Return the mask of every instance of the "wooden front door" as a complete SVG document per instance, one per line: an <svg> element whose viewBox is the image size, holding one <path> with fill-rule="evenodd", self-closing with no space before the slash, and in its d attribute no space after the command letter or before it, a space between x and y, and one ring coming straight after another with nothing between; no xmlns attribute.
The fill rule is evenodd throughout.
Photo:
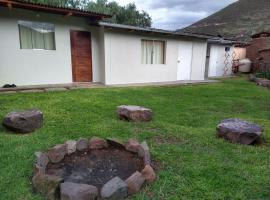
<svg viewBox="0 0 270 200"><path fill-rule="evenodd" d="M90 32L80 31L72 31L70 32L71 42L71 48L72 64L73 82L92 82L92 60L91 39L91 34Z"/></svg>

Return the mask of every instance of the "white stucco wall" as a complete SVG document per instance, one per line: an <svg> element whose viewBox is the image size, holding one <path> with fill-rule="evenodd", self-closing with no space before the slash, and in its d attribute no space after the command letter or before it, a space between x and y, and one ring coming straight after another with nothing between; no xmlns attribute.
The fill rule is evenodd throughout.
<svg viewBox="0 0 270 200"><path fill-rule="evenodd" d="M141 83L162 82L177 81L177 72L179 44L182 39L173 39L171 38L152 35L147 35L125 32L105 30L105 74L106 79L105 83L108 85L113 84L124 84ZM165 64L161 65L146 65L141 63L141 39L152 39L165 41L166 47ZM192 68L192 80L203 80L204 76L206 51L206 41L202 42L194 42L194 39L189 41L194 43L194 57Z"/></svg>
<svg viewBox="0 0 270 200"><path fill-rule="evenodd" d="M0 86L5 84L28 85L53 84L72 83L72 69L71 60L70 37L70 30L81 30L91 32L92 38L92 58L93 78L93 82L102 82L105 80L104 75L104 53L103 46L99 46L103 39L100 28L92 27L88 26L84 18L78 18L70 17L66 19L62 16L28 11L17 9L13 9L10 11L6 8L0 7L0 42L1 46L0 53ZM22 20L42 22L46 22L55 24L56 51L46 50L34 50L20 49L19 33L18 26L18 20Z"/></svg>

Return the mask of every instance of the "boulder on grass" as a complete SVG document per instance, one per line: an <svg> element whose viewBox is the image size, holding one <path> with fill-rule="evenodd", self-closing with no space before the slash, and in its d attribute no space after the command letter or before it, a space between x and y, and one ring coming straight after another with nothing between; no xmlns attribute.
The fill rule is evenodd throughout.
<svg viewBox="0 0 270 200"><path fill-rule="evenodd" d="M40 111L36 109L33 109L31 110L19 112L15 112L15 111L8 114L6 116L3 121L3 126L12 131L19 133L30 133L42 127L43 123L43 113Z"/></svg>
<svg viewBox="0 0 270 200"><path fill-rule="evenodd" d="M233 143L238 143L246 145L250 145L260 141L261 137L263 133L263 128L260 126L256 124L245 121L238 119L226 119L221 122L217 127L217 132L219 137L223 138Z"/></svg>
<svg viewBox="0 0 270 200"><path fill-rule="evenodd" d="M153 114L152 110L150 110L150 109L138 106L131 106L123 105L117 107L117 115L120 120L124 120L134 122L148 122L152 120Z"/></svg>
<svg viewBox="0 0 270 200"><path fill-rule="evenodd" d="M60 189L61 196L61 200L96 200L98 195L98 190L95 186L84 184L80 184L69 182L65 182L61 184Z"/></svg>

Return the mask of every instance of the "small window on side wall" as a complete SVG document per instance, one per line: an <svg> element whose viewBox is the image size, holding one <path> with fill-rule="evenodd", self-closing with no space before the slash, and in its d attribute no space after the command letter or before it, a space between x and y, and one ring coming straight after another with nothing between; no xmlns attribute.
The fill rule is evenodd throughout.
<svg viewBox="0 0 270 200"><path fill-rule="evenodd" d="M20 48L23 49L30 49L51 50L56 50L55 43L55 28L53 24L46 23L42 23L26 21L18 21L19 26L20 44Z"/></svg>
<svg viewBox="0 0 270 200"><path fill-rule="evenodd" d="M141 52L142 64L165 64L165 41L151 40L142 40L141 43Z"/></svg>

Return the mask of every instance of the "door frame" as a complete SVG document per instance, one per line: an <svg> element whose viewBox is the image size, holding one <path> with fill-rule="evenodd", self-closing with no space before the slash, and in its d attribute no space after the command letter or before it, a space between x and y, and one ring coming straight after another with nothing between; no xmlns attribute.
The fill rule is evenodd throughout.
<svg viewBox="0 0 270 200"><path fill-rule="evenodd" d="M70 33L70 46L71 56L72 72L72 80L74 83L87 82L85 83L89 82L93 82L93 68L92 51L92 35L90 31L80 30L72 30L71 28ZM75 67L72 53L74 44L73 36L72 34L76 32L84 32L89 34L90 36L90 42L89 40L90 48L90 63L91 67L90 72L90 80L88 81L77 81L75 75L76 74L75 71Z"/></svg>

